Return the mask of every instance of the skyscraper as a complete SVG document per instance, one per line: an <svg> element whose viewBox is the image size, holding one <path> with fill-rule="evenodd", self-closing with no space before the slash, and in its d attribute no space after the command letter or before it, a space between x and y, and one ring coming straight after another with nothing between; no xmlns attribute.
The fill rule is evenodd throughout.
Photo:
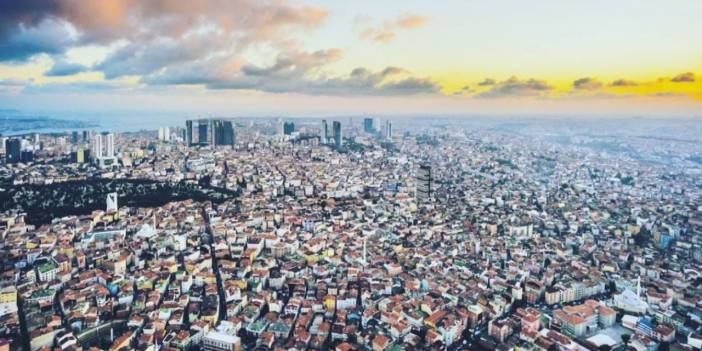
<svg viewBox="0 0 702 351"><path fill-rule="evenodd" d="M105 133L98 133L94 135L93 143L92 148L93 148L92 157L93 162L101 166L105 166L110 165L115 163L115 156L114 133L103 132Z"/></svg>
<svg viewBox="0 0 702 351"><path fill-rule="evenodd" d="M329 143L329 134L328 125L326 120L322 120L321 125L321 141L324 145L325 144Z"/></svg>
<svg viewBox="0 0 702 351"><path fill-rule="evenodd" d="M9 138L5 140L6 163L11 164L20 162L21 158L21 140L16 138Z"/></svg>
<svg viewBox="0 0 702 351"><path fill-rule="evenodd" d="M114 134L112 133L107 133L105 134L106 144L106 149L105 158L112 158L115 156L114 145Z"/></svg>
<svg viewBox="0 0 702 351"><path fill-rule="evenodd" d="M103 147L102 134L98 134L100 133L94 135L93 144L93 159L97 161L98 160L103 156Z"/></svg>
<svg viewBox="0 0 702 351"><path fill-rule="evenodd" d="M224 145L233 146L235 143L235 135L234 124L233 120L218 118L210 119L188 120L186 122L185 139L187 145L190 146L198 145L203 146L220 146ZM193 124L197 124L197 134L193 129Z"/></svg>
<svg viewBox="0 0 702 351"><path fill-rule="evenodd" d="M73 144L77 144L79 141L79 136L78 131L73 131L71 134L71 143Z"/></svg>
<svg viewBox="0 0 702 351"><path fill-rule="evenodd" d="M292 122L285 122L283 126L283 131L285 135L290 135L294 132L295 128L295 124Z"/></svg>
<svg viewBox="0 0 702 351"><path fill-rule="evenodd" d="M212 131L214 135L214 146L233 146L235 142L235 139L233 123L231 120L217 119L211 121L212 126Z"/></svg>
<svg viewBox="0 0 702 351"><path fill-rule="evenodd" d="M370 133L374 132L373 119L371 118L365 118L364 121L364 130L366 133Z"/></svg>
<svg viewBox="0 0 702 351"><path fill-rule="evenodd" d="M198 120L198 144L201 145L209 145L210 143L210 139L211 135L208 135L209 129L209 120L205 119L200 119L202 120Z"/></svg>
<svg viewBox="0 0 702 351"><path fill-rule="evenodd" d="M334 121L333 124L333 130L334 144L336 148L341 148L343 142L343 138L341 124L339 121Z"/></svg>
<svg viewBox="0 0 702 351"><path fill-rule="evenodd" d="M284 123L282 119L280 118L279 117L276 121L276 135L279 141L284 139Z"/></svg>
<svg viewBox="0 0 702 351"><path fill-rule="evenodd" d="M392 139L392 122L389 120L386 121L385 130L385 138L388 139Z"/></svg>
<svg viewBox="0 0 702 351"><path fill-rule="evenodd" d="M419 166L416 177L416 196L417 202L425 202L431 200L432 188L432 177L431 166L427 164L424 164Z"/></svg>
<svg viewBox="0 0 702 351"><path fill-rule="evenodd" d="M187 120L186 123L186 128L184 138L186 145L191 146L194 144L193 137L193 121L191 120Z"/></svg>
<svg viewBox="0 0 702 351"><path fill-rule="evenodd" d="M161 141L169 141L170 139L170 131L169 127L162 127L158 129L158 139Z"/></svg>

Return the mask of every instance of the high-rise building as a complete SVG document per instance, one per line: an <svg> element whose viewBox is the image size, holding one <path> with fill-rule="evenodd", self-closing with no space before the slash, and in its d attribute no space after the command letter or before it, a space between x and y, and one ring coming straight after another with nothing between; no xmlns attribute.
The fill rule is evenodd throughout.
<svg viewBox="0 0 702 351"><path fill-rule="evenodd" d="M198 120L198 144L203 146L211 144L210 140L211 136L211 133L207 133L210 131L209 124L209 120L205 119L200 119L202 120Z"/></svg>
<svg viewBox="0 0 702 351"><path fill-rule="evenodd" d="M233 120L218 118L214 119L186 120L185 138L186 144L190 146L198 145L203 146L219 146L223 145L232 146L235 144L235 135L234 124ZM193 130L193 124L197 124L197 129Z"/></svg>
<svg viewBox="0 0 702 351"><path fill-rule="evenodd" d="M374 132L373 119L371 118L365 118L364 121L364 131L367 133L372 133Z"/></svg>
<svg viewBox="0 0 702 351"><path fill-rule="evenodd" d="M278 140L283 140L284 138L284 123L282 119L280 118L279 117L276 121L276 136Z"/></svg>
<svg viewBox="0 0 702 351"><path fill-rule="evenodd" d="M24 149L26 150L22 150L20 156L20 161L25 163L32 162L34 159L34 153L33 151L29 149Z"/></svg>
<svg viewBox="0 0 702 351"><path fill-rule="evenodd" d="M86 143L90 141L91 134L90 131L86 130L84 130L83 133L83 142Z"/></svg>
<svg viewBox="0 0 702 351"><path fill-rule="evenodd" d="M86 154L88 150L84 150L82 146L79 146L75 152L74 150L71 154L71 163L76 163L81 164L86 162L84 161L88 158Z"/></svg>
<svg viewBox="0 0 702 351"><path fill-rule="evenodd" d="M111 193L108 193L106 199L106 211L109 212L117 212L118 210L118 194L115 192Z"/></svg>
<svg viewBox="0 0 702 351"><path fill-rule="evenodd" d="M321 141L324 145L325 144L329 143L329 132L328 125L326 120L322 120L321 125Z"/></svg>
<svg viewBox="0 0 702 351"><path fill-rule="evenodd" d="M284 135L290 135L294 132L295 128L295 124L292 122L285 122L283 126L283 131Z"/></svg>
<svg viewBox="0 0 702 351"><path fill-rule="evenodd" d="M194 144L193 131L193 121L191 120L187 120L186 122L186 126L184 138L186 145L191 146Z"/></svg>
<svg viewBox="0 0 702 351"><path fill-rule="evenodd" d="M389 120L387 120L385 126L385 138L388 139L392 139L392 122Z"/></svg>
<svg viewBox="0 0 702 351"><path fill-rule="evenodd" d="M92 148L92 161L102 167L103 166L114 164L115 160L115 155L114 134L105 132L106 133L98 133L94 135L93 143Z"/></svg>
<svg viewBox="0 0 702 351"><path fill-rule="evenodd" d="M235 143L235 138L233 122L231 120L218 119L214 120L211 120L212 129L212 133L214 136L214 146L233 146Z"/></svg>
<svg viewBox="0 0 702 351"><path fill-rule="evenodd" d="M420 165L417 171L415 182L416 182L416 196L417 202L421 202L430 201L431 199L433 189L432 188L432 175L431 166L427 164L422 164L424 165Z"/></svg>
<svg viewBox="0 0 702 351"><path fill-rule="evenodd" d="M170 139L170 128L168 127L162 127L158 129L158 140L161 141L169 141Z"/></svg>
<svg viewBox="0 0 702 351"><path fill-rule="evenodd" d="M105 157L108 158L112 158L115 156L114 145L114 134L112 133L107 133L105 134L106 144L106 150Z"/></svg>
<svg viewBox="0 0 702 351"><path fill-rule="evenodd" d="M103 147L102 134L99 134L99 133L94 135L93 142L93 148L92 155L95 160L99 160L103 155Z"/></svg>
<svg viewBox="0 0 702 351"><path fill-rule="evenodd" d="M11 164L20 162L21 158L21 140L16 138L7 138L5 142L6 163Z"/></svg>
<svg viewBox="0 0 702 351"><path fill-rule="evenodd" d="M74 144L78 144L79 140L79 136L78 131L73 131L71 135L71 143Z"/></svg>
<svg viewBox="0 0 702 351"><path fill-rule="evenodd" d="M334 144L336 148L341 148L341 147L343 143L343 138L341 124L339 121L334 121L333 124L333 130Z"/></svg>

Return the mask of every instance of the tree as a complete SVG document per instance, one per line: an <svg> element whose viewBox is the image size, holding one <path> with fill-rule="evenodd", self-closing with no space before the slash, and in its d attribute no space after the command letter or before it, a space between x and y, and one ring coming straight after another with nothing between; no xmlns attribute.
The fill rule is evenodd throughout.
<svg viewBox="0 0 702 351"><path fill-rule="evenodd" d="M616 293L616 284L614 280L610 280L608 283L608 291L613 294ZM622 335L622 339L624 339L624 336L628 336L627 337L630 335Z"/></svg>
<svg viewBox="0 0 702 351"><path fill-rule="evenodd" d="M658 351L669 351L670 349L670 343L666 341L663 341L659 344Z"/></svg>
<svg viewBox="0 0 702 351"><path fill-rule="evenodd" d="M622 341L624 344L624 345L628 347L628 343L629 343L631 337L630 334L622 334L621 337Z"/></svg>

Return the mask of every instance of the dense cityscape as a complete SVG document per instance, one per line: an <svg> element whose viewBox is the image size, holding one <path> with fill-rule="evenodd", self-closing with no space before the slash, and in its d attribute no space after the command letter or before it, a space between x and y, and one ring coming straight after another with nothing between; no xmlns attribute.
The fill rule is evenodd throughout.
<svg viewBox="0 0 702 351"><path fill-rule="evenodd" d="M320 119L208 118L137 132L85 129L1 136L0 227L2 264L0 280L0 350L223 350L638 350L700 350L702 346L702 125L698 119L667 121L648 119L388 119L356 117Z"/></svg>

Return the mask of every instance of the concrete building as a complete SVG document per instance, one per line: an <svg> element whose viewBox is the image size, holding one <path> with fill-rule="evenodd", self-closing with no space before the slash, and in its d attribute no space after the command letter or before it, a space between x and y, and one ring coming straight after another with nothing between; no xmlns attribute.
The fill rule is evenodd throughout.
<svg viewBox="0 0 702 351"><path fill-rule="evenodd" d="M240 351L241 347L241 341L239 337L222 333L215 331L211 331L205 335L202 339L202 346L204 350L211 351Z"/></svg>

